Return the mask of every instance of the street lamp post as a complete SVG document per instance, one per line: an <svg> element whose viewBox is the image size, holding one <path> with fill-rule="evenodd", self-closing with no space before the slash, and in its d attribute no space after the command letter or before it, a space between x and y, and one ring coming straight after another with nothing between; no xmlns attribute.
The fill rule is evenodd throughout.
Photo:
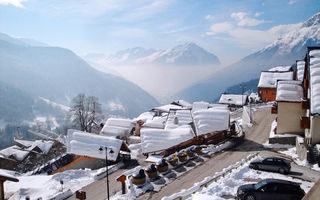
<svg viewBox="0 0 320 200"><path fill-rule="evenodd" d="M245 85L241 84L240 83L240 87L242 90L242 98L241 96L242 100L242 105L243 107L245 103L243 101L243 97L244 89L247 87Z"/></svg>
<svg viewBox="0 0 320 200"><path fill-rule="evenodd" d="M107 185L107 199L109 200L109 187L108 172L108 147L105 146L104 149L105 147L106 157L106 169ZM99 149L100 153L101 152L103 151L103 147L101 146ZM110 149L109 153L112 154L115 152L110 148Z"/></svg>

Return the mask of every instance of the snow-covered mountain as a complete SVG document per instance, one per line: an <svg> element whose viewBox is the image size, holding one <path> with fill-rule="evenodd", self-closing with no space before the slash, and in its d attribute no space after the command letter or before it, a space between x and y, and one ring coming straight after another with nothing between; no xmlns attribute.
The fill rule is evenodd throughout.
<svg viewBox="0 0 320 200"><path fill-rule="evenodd" d="M257 52L252 54L233 64L215 73L209 78L190 87L175 95L175 97L182 98L190 101L202 99L203 100L210 100L214 99L229 86L251 79L258 78L262 70L267 70L273 66L282 65L289 65L294 64L296 60L304 58L308 46L320 46L320 12L318 12L295 29L282 36L269 45Z"/></svg>
<svg viewBox="0 0 320 200"><path fill-rule="evenodd" d="M147 49L140 47L134 47L136 48L131 48L123 50L120 51L113 55L111 55L105 59L108 61L106 62L116 64L114 63L123 64L131 64L136 62L136 60L141 58L149 56L157 51L154 49Z"/></svg>
<svg viewBox="0 0 320 200"><path fill-rule="evenodd" d="M108 57L107 59L107 63L112 64L122 64L145 65L158 65L162 66L173 65L185 66L185 65L189 66L206 65L216 65L220 64L219 59L213 54L205 50L194 43L185 43L185 44L177 46L171 49L164 50L146 49L139 47L124 50L120 51L115 54Z"/></svg>
<svg viewBox="0 0 320 200"><path fill-rule="evenodd" d="M56 47L34 46L35 42L31 44L4 34L0 34L0 81L5 84L20 91L29 96L30 101L38 97L42 97L53 102L69 106L72 98L81 93L91 96L95 96L99 98L99 102L103 105L103 109L109 114L113 114L134 117L144 111L156 106L158 103L153 97L136 85L120 77L100 72L94 69L83 60L71 51L67 49ZM20 106L18 103L16 106L12 105L12 112ZM3 97L10 100L10 97Z"/></svg>

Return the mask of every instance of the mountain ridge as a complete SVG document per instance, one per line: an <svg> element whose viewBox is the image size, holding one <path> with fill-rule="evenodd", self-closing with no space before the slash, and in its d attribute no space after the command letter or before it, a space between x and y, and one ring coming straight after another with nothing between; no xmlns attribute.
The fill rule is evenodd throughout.
<svg viewBox="0 0 320 200"><path fill-rule="evenodd" d="M109 56L105 61L109 64L117 64L150 65L155 65L159 66L170 65L168 66L177 65L184 65L188 66L197 65L219 65L220 62L217 56L207 51L193 42L187 42L187 43L173 47L174 48L163 50L147 49L140 47L136 47L123 50L119 51L113 55Z"/></svg>
<svg viewBox="0 0 320 200"><path fill-rule="evenodd" d="M80 93L84 93L88 95L98 97L105 109L110 114L121 115L133 117L148 109L158 104L157 100L136 85L122 78L113 75L100 72L93 68L86 62L71 51L67 49L59 47L46 47L25 45L18 42L10 42L10 40L17 41L11 37L8 42L2 39L0 41L0 59L1 67L0 81L4 82L30 94L33 96L40 96L60 104L69 105L71 99ZM120 105L124 108L120 110L115 110L109 106L115 104ZM127 96L132 96L135 98L129 99Z"/></svg>
<svg viewBox="0 0 320 200"><path fill-rule="evenodd" d="M300 26L284 35L262 49L245 57L239 61L228 66L218 71L207 79L197 83L173 96L172 99L181 98L191 101L200 100L211 100L217 98L224 89L232 85L251 79L259 78L261 71L269 69L273 66L282 65L291 65L295 63L295 61L304 58L307 46L316 46L320 45L320 11L307 20Z"/></svg>

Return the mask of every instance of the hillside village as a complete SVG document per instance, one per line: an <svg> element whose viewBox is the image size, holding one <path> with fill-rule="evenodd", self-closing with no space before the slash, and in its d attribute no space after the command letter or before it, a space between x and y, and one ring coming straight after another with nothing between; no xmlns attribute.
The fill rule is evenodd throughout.
<svg viewBox="0 0 320 200"><path fill-rule="evenodd" d="M98 134L82 132L78 130L70 129L65 137L57 137L35 132L41 139L32 141L15 138L14 145L0 151L0 176L2 199L106 199L106 193L114 199L207 199L236 198L238 187L244 183L255 183L264 178L278 178L299 183L306 194L305 199L316 199L320 185L319 153L320 149L319 117L320 113L319 85L320 69L320 47L308 47L304 60L297 60L292 66L278 66L262 72L257 87L259 93L245 94L221 94L219 104L201 101L190 103L184 100L178 100L166 105L159 106L145 112L134 118L108 118ZM292 173L282 173L263 172L249 168L249 162L271 156L284 157L292 162ZM227 153L231 154L219 164L217 159ZM184 184L177 183L177 179L186 180ZM27 182L38 182L43 184L31 185ZM110 185L110 190L106 191L106 183ZM214 174L211 170L216 170Z"/></svg>

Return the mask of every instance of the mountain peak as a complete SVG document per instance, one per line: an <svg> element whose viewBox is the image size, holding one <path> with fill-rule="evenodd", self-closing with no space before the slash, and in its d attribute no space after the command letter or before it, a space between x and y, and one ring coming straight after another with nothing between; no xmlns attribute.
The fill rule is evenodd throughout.
<svg viewBox="0 0 320 200"><path fill-rule="evenodd" d="M320 11L318 12L311 17L305 22L304 22L302 27L308 27L320 24Z"/></svg>
<svg viewBox="0 0 320 200"><path fill-rule="evenodd" d="M192 65L196 66L203 65L215 65L220 64L219 60L214 54L210 53L201 47L196 44L192 42L188 42L177 46L170 49L162 50L146 49L139 47L131 48L124 50L120 51L108 58L108 62L112 64L113 63L131 64L148 65L152 64L153 65L170 65L170 66L174 65L185 66Z"/></svg>

